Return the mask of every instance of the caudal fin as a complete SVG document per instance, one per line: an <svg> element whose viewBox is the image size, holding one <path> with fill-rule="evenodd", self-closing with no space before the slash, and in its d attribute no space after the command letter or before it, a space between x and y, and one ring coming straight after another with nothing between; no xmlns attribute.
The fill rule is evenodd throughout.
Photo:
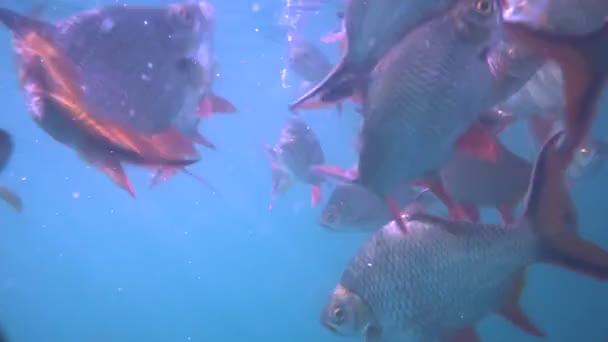
<svg viewBox="0 0 608 342"><path fill-rule="evenodd" d="M587 136L596 113L597 102L604 87L608 73L608 22L599 30L589 34L576 36L568 35L559 35L546 32L519 23L504 21L506 32L510 34L520 43L544 58L558 63L562 71L564 82L566 141L565 149L575 150Z"/></svg>
<svg viewBox="0 0 608 342"><path fill-rule="evenodd" d="M339 63L319 84L297 100L289 105L289 109L293 111L305 109L318 109L326 107L345 100L348 98L352 98L358 101L359 97L360 82L361 78L350 70L345 64Z"/></svg>
<svg viewBox="0 0 608 342"><path fill-rule="evenodd" d="M0 171L2 171L6 166L12 154L13 148L13 141L11 135L3 129L0 129Z"/></svg>
<svg viewBox="0 0 608 342"><path fill-rule="evenodd" d="M576 209L565 184L565 175L572 156L564 155L562 146L565 135L564 131L558 131L547 140L538 156L531 178L529 192L526 203L525 218L542 241L542 249L543 261L556 264L598 279L608 279L608 253L593 243L580 238L574 233L578 230Z"/></svg>

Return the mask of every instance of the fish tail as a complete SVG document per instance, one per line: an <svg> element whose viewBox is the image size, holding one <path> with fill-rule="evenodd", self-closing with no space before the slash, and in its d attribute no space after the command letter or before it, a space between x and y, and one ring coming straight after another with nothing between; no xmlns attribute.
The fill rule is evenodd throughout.
<svg viewBox="0 0 608 342"><path fill-rule="evenodd" d="M593 243L582 239L575 233L579 230L577 224L577 212L566 185L565 177L572 155L565 156L561 145L567 143L564 131L558 131L551 136L544 145L539 154L532 174L524 217L541 241L541 261L555 264L598 279L608 279L608 253Z"/></svg>
<svg viewBox="0 0 608 342"><path fill-rule="evenodd" d="M556 62L560 66L564 80L566 142L564 148L575 151L587 136L596 113L596 105L608 75L608 68L605 63L608 58L608 22L599 30L586 35L559 35L539 30L520 23L504 22L505 31L513 36L519 43L546 59Z"/></svg>
<svg viewBox="0 0 608 342"><path fill-rule="evenodd" d="M341 62L316 86L300 98L289 105L289 109L293 111L305 109L316 109L323 108L352 97L356 98L358 91L360 82L360 78L357 74L353 72L347 64Z"/></svg>

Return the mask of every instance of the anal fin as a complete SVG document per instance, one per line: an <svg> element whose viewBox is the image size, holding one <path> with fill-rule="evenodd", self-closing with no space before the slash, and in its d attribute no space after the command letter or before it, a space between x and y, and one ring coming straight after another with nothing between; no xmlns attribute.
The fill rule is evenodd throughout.
<svg viewBox="0 0 608 342"><path fill-rule="evenodd" d="M505 302L499 312L499 314L521 329L525 332L533 336L540 337L544 337L545 333L534 325L535 324L526 316L521 307L520 302L520 298L525 287L525 276L524 272L520 272L516 278L512 289Z"/></svg>

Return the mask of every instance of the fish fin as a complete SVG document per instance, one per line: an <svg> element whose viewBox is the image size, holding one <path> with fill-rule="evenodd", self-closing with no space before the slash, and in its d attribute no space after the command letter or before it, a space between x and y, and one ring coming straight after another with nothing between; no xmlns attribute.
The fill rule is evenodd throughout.
<svg viewBox="0 0 608 342"><path fill-rule="evenodd" d="M177 169L175 168L165 167L167 168L160 168L156 170L150 182L150 188L155 187L159 185L160 183L165 182L169 179L176 175Z"/></svg>
<svg viewBox="0 0 608 342"><path fill-rule="evenodd" d="M330 165L314 165L311 167L311 171L317 174L337 180L346 182L350 182L354 181L357 177L358 173L356 169L343 169L339 167Z"/></svg>
<svg viewBox="0 0 608 342"><path fill-rule="evenodd" d="M190 156L194 156L198 153L192 141L175 129L172 128L161 133L149 137L150 142L155 145L163 154L170 155L187 157Z"/></svg>
<svg viewBox="0 0 608 342"><path fill-rule="evenodd" d="M359 86L359 78L354 74L341 62L318 84L301 97L289 105L289 109L292 111L307 109L320 109L345 100L353 95L355 91Z"/></svg>
<svg viewBox="0 0 608 342"><path fill-rule="evenodd" d="M340 32L336 32L325 35L320 38L320 41L324 43L332 43L343 42L346 38L346 32L342 31L338 31Z"/></svg>
<svg viewBox="0 0 608 342"><path fill-rule="evenodd" d="M457 221L438 216L424 211L419 211L421 212L416 212L408 216L408 220L426 222L430 223L437 227L441 228L451 234L455 235L478 234L482 230L488 227L483 225L477 224L472 224L468 222L461 221Z"/></svg>
<svg viewBox="0 0 608 342"><path fill-rule="evenodd" d="M511 224L515 222L514 213L514 206L509 204L505 204L507 205L502 205L497 208L504 224Z"/></svg>
<svg viewBox="0 0 608 342"><path fill-rule="evenodd" d="M367 328L365 336L365 342L383 342L382 333L380 329L372 325Z"/></svg>
<svg viewBox="0 0 608 342"><path fill-rule="evenodd" d="M202 184L215 195L219 195L220 194L218 190L211 183L201 176L197 174L193 173L193 172L186 168L182 168L179 170L188 175L197 181Z"/></svg>
<svg viewBox="0 0 608 342"><path fill-rule="evenodd" d="M604 280L608 279L608 253L593 243L580 238L574 232L578 231L577 213L576 209L565 183L565 175L572 157L571 155L564 155L563 145L568 140L559 140L566 137L564 131L558 131L547 140L538 156L531 177L528 195L526 201L524 218L532 228L541 242L542 261L555 264L584 274L588 276Z"/></svg>
<svg viewBox="0 0 608 342"><path fill-rule="evenodd" d="M561 68L564 82L566 142L564 148L574 151L588 135L593 121L596 115L596 104L605 85L608 69L608 22L604 23L602 28L594 32L584 35L558 35L533 28L521 23L505 22L504 25L506 32L514 37L516 41L546 59L556 62Z"/></svg>
<svg viewBox="0 0 608 342"><path fill-rule="evenodd" d="M442 342L481 342L481 339L474 326L468 326L443 339L442 338Z"/></svg>
<svg viewBox="0 0 608 342"><path fill-rule="evenodd" d="M283 193L289 189L293 185L294 181L293 177L285 172L279 168L272 166L272 188L271 199L269 205L269 209L272 209L274 207L274 203L278 194Z"/></svg>
<svg viewBox="0 0 608 342"><path fill-rule="evenodd" d="M524 313L520 304L520 298L524 290L526 282L525 274L522 270L516 277L512 291L507 298L500 311L499 314L521 329L523 331L533 336L540 337L544 337L545 333L536 326Z"/></svg>
<svg viewBox="0 0 608 342"><path fill-rule="evenodd" d="M126 191L131 197L135 198L136 196L133 187L120 162L120 161L114 158L96 158L91 155L80 154L82 158L92 165L105 174L117 185L122 189Z"/></svg>
<svg viewBox="0 0 608 342"><path fill-rule="evenodd" d="M211 116L215 113L228 114L236 113L238 111L236 107L228 100L215 94L209 93L200 97L197 115L204 118Z"/></svg>
<svg viewBox="0 0 608 342"><path fill-rule="evenodd" d="M23 209L23 204L21 199L19 195L18 195L13 191L5 187L0 186L0 199L8 204L19 213L21 213Z"/></svg>
<svg viewBox="0 0 608 342"><path fill-rule="evenodd" d="M36 18L38 14L37 11L39 10L33 10L31 15L25 16L18 13L7 8L2 7L0 10L0 22L4 24L8 29L15 33L19 34L23 33L23 31L32 29L43 30L47 32L52 32L56 30L55 27L47 23Z"/></svg>
<svg viewBox="0 0 608 342"><path fill-rule="evenodd" d="M493 132L478 122L475 122L456 142L456 148L465 153L478 158L494 162L498 159L499 148L499 144L498 140Z"/></svg>
<svg viewBox="0 0 608 342"><path fill-rule="evenodd" d="M388 207L392 217L396 224L399 228L404 234L407 233L407 228L401 210L396 202L392 197L388 196L386 198L386 203Z"/></svg>
<svg viewBox="0 0 608 342"><path fill-rule="evenodd" d="M311 203L312 207L316 207L320 202L322 199L322 193L320 185L314 185L312 186Z"/></svg>
<svg viewBox="0 0 608 342"><path fill-rule="evenodd" d="M528 128L531 135L534 141L537 146L541 146L548 138L553 130L555 126L556 121L544 117L540 115L533 115L528 121Z"/></svg>
<svg viewBox="0 0 608 342"><path fill-rule="evenodd" d="M216 145L201 134L197 131L194 136L191 139L192 142L199 145L204 146L210 149L216 150L217 149Z"/></svg>

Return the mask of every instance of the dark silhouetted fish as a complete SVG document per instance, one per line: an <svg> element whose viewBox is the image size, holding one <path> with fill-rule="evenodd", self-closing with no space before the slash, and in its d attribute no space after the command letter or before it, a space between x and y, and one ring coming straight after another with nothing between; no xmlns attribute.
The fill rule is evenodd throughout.
<svg viewBox="0 0 608 342"><path fill-rule="evenodd" d="M98 113L98 109L91 105L82 87L80 67L72 62L57 40L61 33L60 29L38 20L20 15L7 9L0 9L0 21L10 28L13 34L20 79L27 96L34 121L56 140L76 150L81 157L104 172L120 186L134 196L132 188L121 166L122 161L152 167L158 165L184 166L198 161L198 155L190 143L175 131L169 131L153 136L145 136L104 117ZM190 11L194 20L199 6L184 5L183 11ZM171 11L164 9L166 14L176 11L176 6Z"/></svg>
<svg viewBox="0 0 608 342"><path fill-rule="evenodd" d="M312 185L312 205L316 206L321 199L321 184L325 178L312 171L312 166L324 163L324 156L322 148L315 133L299 116L292 115L281 132L279 141L274 147L267 145L266 150L272 166L272 179L273 187L270 208L272 208L276 195L285 191L297 180Z"/></svg>

